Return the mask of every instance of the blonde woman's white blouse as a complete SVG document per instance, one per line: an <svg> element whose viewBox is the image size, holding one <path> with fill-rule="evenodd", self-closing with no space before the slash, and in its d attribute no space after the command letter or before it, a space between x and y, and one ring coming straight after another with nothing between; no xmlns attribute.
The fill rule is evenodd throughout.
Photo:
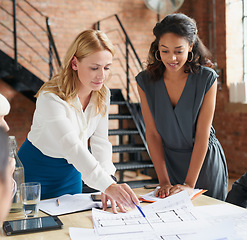
<svg viewBox="0 0 247 240"><path fill-rule="evenodd" d="M41 92L37 100L31 130L28 135L28 140L45 155L55 158L62 158L66 159L68 163L73 165L82 175L82 180L89 186L103 192L115 181L109 176L115 174L115 168L112 162L112 146L108 139L108 113L110 102L110 92L107 88L107 97L106 101L107 105L107 114L103 117L99 114L95 115L95 107L94 103L96 95L93 93L89 103L84 112L78 96L69 104L54 94L49 92ZM88 139L90 139L91 154L88 148Z"/></svg>

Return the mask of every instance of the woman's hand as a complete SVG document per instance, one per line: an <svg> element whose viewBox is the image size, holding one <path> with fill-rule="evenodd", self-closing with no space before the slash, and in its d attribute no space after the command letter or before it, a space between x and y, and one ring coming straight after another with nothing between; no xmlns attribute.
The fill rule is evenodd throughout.
<svg viewBox="0 0 247 240"><path fill-rule="evenodd" d="M105 197L102 202L104 205L105 206L107 198L108 198L112 201L111 202L113 208L113 212L116 213L117 213L116 207L116 203L122 212L126 212L127 208L135 208L134 202L137 206L138 205L140 204L138 199L135 194L130 187L126 184L117 184L113 183L105 190L105 194L107 195L106 199Z"/></svg>
<svg viewBox="0 0 247 240"><path fill-rule="evenodd" d="M164 198L170 195L170 188L171 190L173 186L170 184L166 184L164 185L160 185L160 188L158 188L156 193L155 196L160 198Z"/></svg>
<svg viewBox="0 0 247 240"><path fill-rule="evenodd" d="M107 207L107 203L108 199L110 200L113 213L118 213L117 209L117 205L119 207L120 211L125 213L126 212L129 210L122 205L117 202L110 197L103 193L101 193L101 197L102 205L103 210L106 211Z"/></svg>
<svg viewBox="0 0 247 240"><path fill-rule="evenodd" d="M174 185L170 190L170 195L173 195L179 192L186 190L190 196L193 192L194 188L186 184L182 185L180 184L176 184L178 185Z"/></svg>

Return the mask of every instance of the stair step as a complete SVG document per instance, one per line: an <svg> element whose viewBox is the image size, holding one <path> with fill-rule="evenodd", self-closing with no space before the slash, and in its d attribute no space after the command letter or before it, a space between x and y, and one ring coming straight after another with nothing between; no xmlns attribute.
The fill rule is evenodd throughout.
<svg viewBox="0 0 247 240"><path fill-rule="evenodd" d="M158 180L157 179L153 179L151 180L143 180L129 181L117 182L120 183L127 183L132 189L135 188L141 188L145 186L146 185L154 184L158 184Z"/></svg>
<svg viewBox="0 0 247 240"><path fill-rule="evenodd" d="M132 189L135 188L141 188L145 186L145 185L149 185L153 184L157 185L159 184L157 179L153 179L149 180L143 180L127 181L121 181L121 182L119 181L118 183L127 183ZM84 183L83 184L83 188L82 193L89 193L98 192L98 190L91 188Z"/></svg>
<svg viewBox="0 0 247 240"><path fill-rule="evenodd" d="M132 153L143 151L147 151L146 150L145 146L141 145L116 145L118 146L113 146L112 148L112 152L115 153L121 153L125 152Z"/></svg>
<svg viewBox="0 0 247 240"><path fill-rule="evenodd" d="M122 94L122 90L120 89L110 89L111 93L111 102L114 101L125 101L125 100Z"/></svg>
<svg viewBox="0 0 247 240"><path fill-rule="evenodd" d="M111 129L108 131L108 135L134 135L139 133L138 130L132 129Z"/></svg>
<svg viewBox="0 0 247 240"><path fill-rule="evenodd" d="M126 101L111 101L110 104L113 105L126 105Z"/></svg>
<svg viewBox="0 0 247 240"><path fill-rule="evenodd" d="M109 120L124 119L132 119L132 116L130 115L126 115L114 114L110 114L109 116Z"/></svg>
<svg viewBox="0 0 247 240"><path fill-rule="evenodd" d="M151 161L144 161L140 162L134 161L136 162L130 162L118 163L114 163L115 166L118 171L123 170L130 170L143 169L152 168L154 167Z"/></svg>

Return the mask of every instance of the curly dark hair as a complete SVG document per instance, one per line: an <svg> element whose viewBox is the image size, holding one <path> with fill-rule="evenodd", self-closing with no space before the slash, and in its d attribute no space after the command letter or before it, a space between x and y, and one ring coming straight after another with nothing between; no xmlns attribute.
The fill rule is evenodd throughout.
<svg viewBox="0 0 247 240"><path fill-rule="evenodd" d="M163 74L166 68L162 61L158 61L155 57L155 54L158 49L159 42L161 37L166 33L173 33L184 38L188 41L189 45L193 44L193 48L192 51L194 56L191 62L187 61L185 65L185 72L189 72L196 73L200 70L200 66L204 66L213 67L213 65L210 59L211 55L209 51L202 42L197 33L198 32L195 20L181 13L171 14L166 16L161 22L157 23L153 29L153 33L156 38L151 44L148 56L147 64L147 69L153 76L152 80L158 80Z"/></svg>

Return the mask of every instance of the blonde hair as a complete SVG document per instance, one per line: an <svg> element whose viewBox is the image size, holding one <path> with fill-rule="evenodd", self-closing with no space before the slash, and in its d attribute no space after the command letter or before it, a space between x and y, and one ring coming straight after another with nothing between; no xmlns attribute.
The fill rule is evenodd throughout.
<svg viewBox="0 0 247 240"><path fill-rule="evenodd" d="M59 96L63 100L69 102L76 97L77 93L77 87L78 77L77 72L72 69L72 60L74 56L80 61L84 58L96 52L104 50L108 50L113 56L115 52L115 49L113 45L106 35L102 32L97 30L87 30L82 32L77 36L68 49L64 59L64 66L58 74L54 76L51 80L47 82L43 85L35 96L37 98L41 91L47 91L55 94ZM96 100L97 112L104 116L106 112L106 100L107 90L104 83L102 87L99 91L93 93L97 95Z"/></svg>
<svg viewBox="0 0 247 240"><path fill-rule="evenodd" d="M8 114L10 110L10 105L7 99L1 94L0 95L0 116L4 116L8 115Z"/></svg>

